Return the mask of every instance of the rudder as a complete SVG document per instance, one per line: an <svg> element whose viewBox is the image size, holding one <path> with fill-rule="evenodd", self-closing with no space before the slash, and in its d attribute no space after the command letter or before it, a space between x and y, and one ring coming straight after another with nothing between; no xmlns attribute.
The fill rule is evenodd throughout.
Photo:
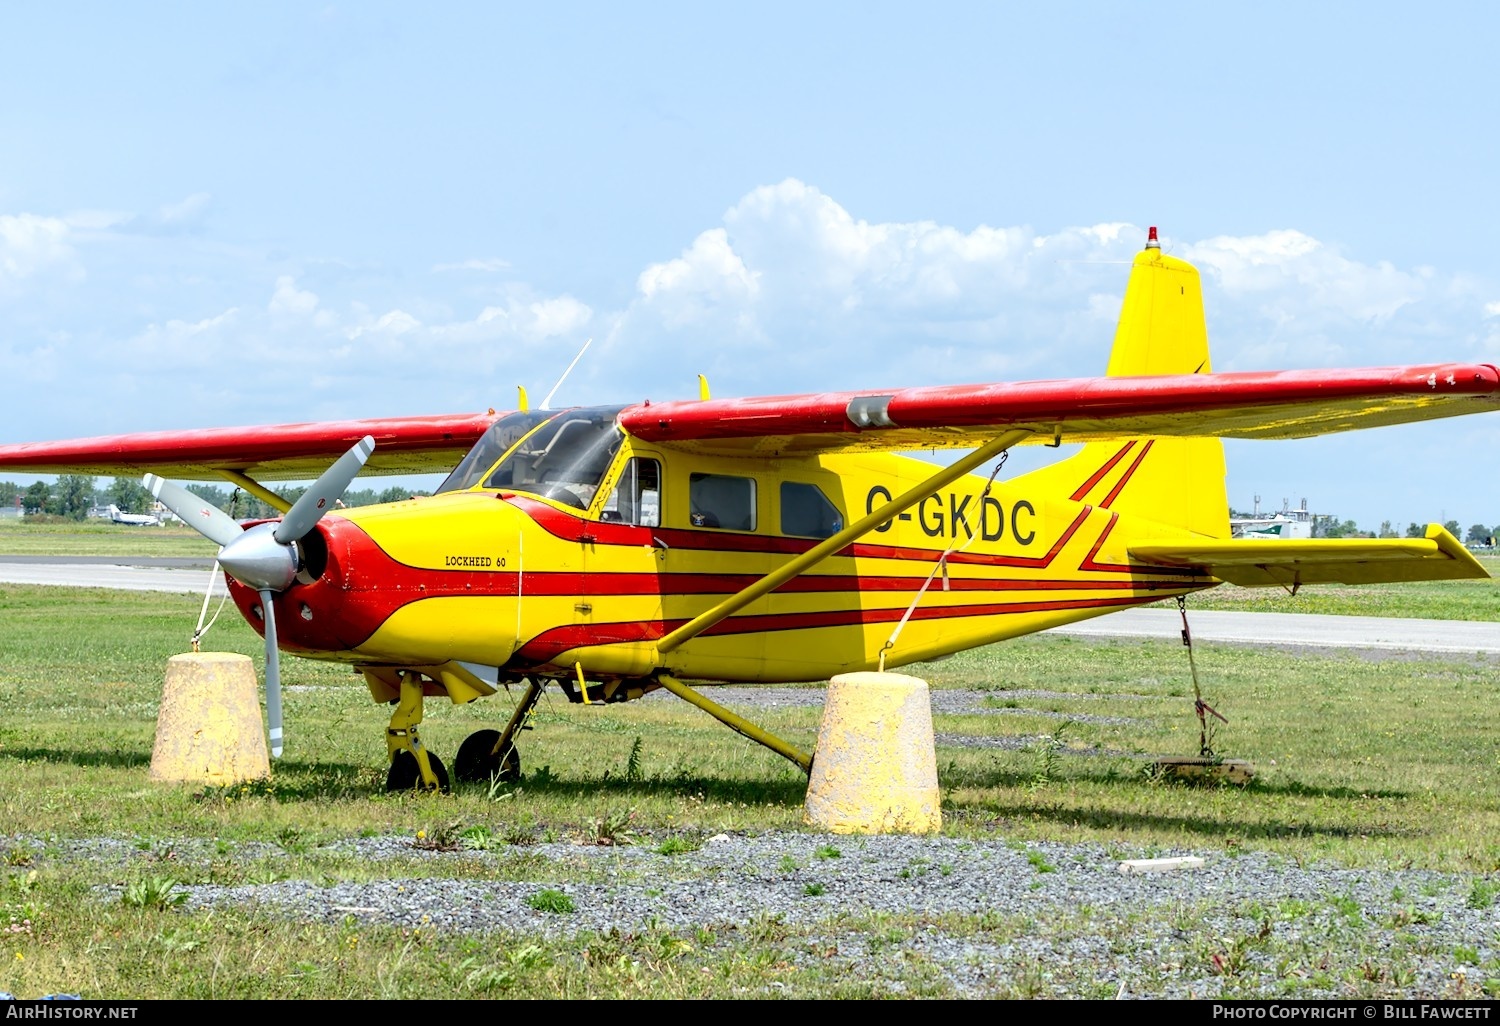
<svg viewBox="0 0 1500 1026"><path fill-rule="evenodd" d="M1149 437L1090 443L1071 458L1024 476L1026 482L1080 501L1213 538L1229 537L1228 509L1222 441L1217 438ZM1191 264L1161 253L1153 227L1146 249L1134 260L1106 373L1110 377L1149 375L1209 373L1211 369L1199 274Z"/></svg>

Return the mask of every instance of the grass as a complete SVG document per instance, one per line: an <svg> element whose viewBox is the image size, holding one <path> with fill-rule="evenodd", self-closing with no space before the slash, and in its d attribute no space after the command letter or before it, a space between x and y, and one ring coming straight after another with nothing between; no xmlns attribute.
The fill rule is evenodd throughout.
<svg viewBox="0 0 1500 1026"><path fill-rule="evenodd" d="M1500 583L1491 579L1397 583L1371 587L1323 585L1300 591L1294 596L1278 588L1247 588L1226 584L1189 597L1189 609L1261 612L1310 613L1408 618L1500 621ZM1476 557L1493 576L1500 577L1500 557L1487 555ZM1157 604L1175 608L1175 599Z"/></svg>
<svg viewBox="0 0 1500 1026"><path fill-rule="evenodd" d="M1198 733L1185 657L1175 640L1102 642L1039 636L960 655L920 669L936 687L978 690L973 712L937 715L940 767L949 833L1026 839L1127 840L1159 846L1234 843L1354 862L1402 861L1436 867L1500 868L1500 739L1492 721L1500 686L1493 665L1479 661L1311 654L1198 645L1206 698L1232 721L1217 736L1221 755L1253 761L1260 776L1245 790L1192 789L1154 782L1142 771L1151 755L1194 754ZM545 698L521 750L526 778L507 801L492 801L487 786L461 787L448 806L383 794L383 712L347 668L303 660L286 660L288 752L269 783L191 791L145 786L163 664L185 646L197 605L187 596L0 585L0 701L9 714L0 729L0 763L11 769L0 802L0 823L41 823L72 836L100 833L159 838L181 833L267 841L293 852L318 833L395 832L457 847L553 834L605 845L647 842L684 851L700 837L743 829L800 829L804 779L795 769L680 704L660 698L605 708L571 706L554 693ZM492 725L509 711L494 701L459 707L433 701L423 725L425 743L447 758L473 729ZM813 746L819 709L813 705L745 711L798 745ZM211 636L216 647L263 659L259 639L239 620L225 617ZM1019 751L967 747L961 741L998 735L1020 738ZM983 698L1004 701L1006 716L984 712ZM736 690L725 689L720 700L736 706Z"/></svg>
<svg viewBox="0 0 1500 1026"><path fill-rule="evenodd" d="M449 797L383 793L385 710L346 667L286 659L288 750L269 781L230 787L154 786L146 781L164 660L186 648L198 601L188 596L0 585L0 770L0 825L0 991L167 997L654 997L946 995L950 985L918 956L844 957L838 951L900 952L910 937L941 926L995 944L1012 935L1088 937L1105 928L1087 917L1045 924L916 916L864 921L829 903L828 920L806 929L768 920L716 938L657 928L619 935L457 935L355 922L290 923L250 906L190 912L180 898L195 883L399 881L415 877L515 881L566 925L569 884L603 883L587 865L538 855L537 841L650 848L690 873L694 851L717 833L802 830L803 775L683 704L659 696L622 706L572 706L550 692L522 744L523 778L497 798L489 784L461 786ZM1197 644L1205 697L1231 720L1217 738L1221 754L1254 762L1258 776L1248 788L1177 786L1143 772L1154 754L1194 754L1198 735L1186 658L1176 637L1140 642L1035 636L913 669L938 689L974 692L972 711L935 714L946 835L1014 841L1042 880L1053 866L1029 844L1086 840L1137 850L1264 850L1294 860L1474 873L1462 892L1470 908L1493 908L1500 890L1487 875L1500 871L1500 680L1495 664L1473 659L1307 653ZM1327 968L1326 949L1356 935L1361 923L1340 894L1263 915L1321 925L1291 940L1248 911L1242 934L1212 937L1186 908L1176 955L1238 986L1252 964L1269 957L1354 994L1399 990L1403 968L1396 956L1361 955L1371 968ZM425 743L448 759L467 734L509 715L502 698L463 707L430 701L422 727ZM736 689L714 695L802 747L815 741L819 705L756 708ZM333 842L372 835L416 839L411 856L370 862L340 856ZM1019 963L996 985L999 996L1048 996L1061 969ZM51 859L48 846L92 838L118 838L129 864ZM262 659L261 642L241 620L221 618L212 646ZM784 858L780 873L812 872L823 859L858 858L856 841L818 844L810 865ZM1476 995L1500 972L1486 951L1471 976ZM999 734L1023 742L1005 749L962 744ZM217 853L196 862L183 854L195 843ZM799 883L809 900L823 894L821 880ZM1071 994L1095 995L1085 973ZM1411 896L1410 922L1421 922L1420 897Z"/></svg>
<svg viewBox="0 0 1500 1026"><path fill-rule="evenodd" d="M0 555L68 555L75 556L202 557L211 560L218 550L216 546L185 525L142 527L103 522L67 523L32 523L25 520L3 519L0 523Z"/></svg>
<svg viewBox="0 0 1500 1026"><path fill-rule="evenodd" d="M565 914L575 911L575 905L573 900L569 895L562 891L554 889L543 889L527 896L526 902L529 906L537 911L556 914Z"/></svg>

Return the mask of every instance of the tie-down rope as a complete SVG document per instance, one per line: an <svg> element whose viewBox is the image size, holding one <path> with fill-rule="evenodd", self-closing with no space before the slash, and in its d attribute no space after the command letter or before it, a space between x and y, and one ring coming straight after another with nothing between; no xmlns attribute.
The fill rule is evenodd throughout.
<svg viewBox="0 0 1500 1026"><path fill-rule="evenodd" d="M878 666L880 672L884 672L887 653L892 650L899 636L922 598L939 572L943 574L943 591L950 591L947 560L955 553L965 551L977 535L971 530L961 547L956 540L940 555L935 566L917 592L879 653ZM989 495L994 480L1008 458L1008 452L1002 452L989 477L980 495L980 509L983 510L983 501Z"/></svg>

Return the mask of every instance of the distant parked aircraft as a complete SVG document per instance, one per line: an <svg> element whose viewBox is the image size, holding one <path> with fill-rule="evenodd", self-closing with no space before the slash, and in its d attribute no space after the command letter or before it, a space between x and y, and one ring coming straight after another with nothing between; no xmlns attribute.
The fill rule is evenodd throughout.
<svg viewBox="0 0 1500 1026"><path fill-rule="evenodd" d="M148 526L158 525L161 521L155 514L139 514L122 512L117 505L112 504L107 507L110 518L112 522L131 525Z"/></svg>

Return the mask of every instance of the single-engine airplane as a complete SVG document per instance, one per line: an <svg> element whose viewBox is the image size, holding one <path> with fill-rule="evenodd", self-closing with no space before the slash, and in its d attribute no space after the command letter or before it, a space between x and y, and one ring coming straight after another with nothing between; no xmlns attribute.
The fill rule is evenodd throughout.
<svg viewBox="0 0 1500 1026"><path fill-rule="evenodd" d="M136 526L155 526L161 522L155 514L139 514L122 511L117 505L112 504L106 507L110 520L115 523Z"/></svg>
<svg viewBox="0 0 1500 1026"><path fill-rule="evenodd" d="M525 690L504 728L476 731L457 750L453 772L461 781L520 776L515 737L549 683L575 702L614 704L663 687L808 770L812 757L712 702L683 680L723 683L806 681L853 670L895 667L1218 585L1283 586L1488 577L1483 567L1442 526L1429 525L1425 537L1383 540L1231 540L1221 437L1283 439L1500 409L1500 370L1485 364L1211 374L1199 276L1190 264L1162 253L1154 230L1133 265L1105 377L736 399L681 401L494 413L157 433L0 446L0 469L103 474L142 473L159 500L217 544L232 600L266 640L267 710L273 750L282 749L279 651L353 665L377 701L395 704L387 726L388 788L446 788L447 768L418 735L425 696L468 702L516 682ZM381 474L452 470L433 496L330 512L359 470ZM232 481L285 515L246 527L167 478ZM1085 443L1062 462L1009 479L980 472L1017 444ZM291 505L262 483L319 475L317 482ZM899 450L971 449L948 467L899 454Z"/></svg>

